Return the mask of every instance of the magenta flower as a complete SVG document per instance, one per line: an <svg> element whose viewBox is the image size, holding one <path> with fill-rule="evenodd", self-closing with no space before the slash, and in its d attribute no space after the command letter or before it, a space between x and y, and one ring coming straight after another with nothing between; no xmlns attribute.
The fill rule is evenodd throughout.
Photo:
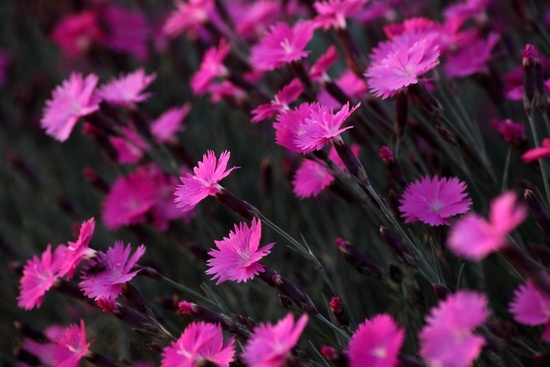
<svg viewBox="0 0 550 367"><path fill-rule="evenodd" d="M102 41L105 36L100 24L100 20L96 11L88 10L80 13L67 15L57 24L50 35L50 39L59 46L65 55L71 58L75 58L83 55L94 45Z"/></svg>
<svg viewBox="0 0 550 367"><path fill-rule="evenodd" d="M396 366L398 362L397 355L403 343L405 335L404 329L398 327L392 317L386 314L381 314L360 324L350 340L347 353L350 360L350 367L360 367L364 366L379 367L392 367Z"/></svg>
<svg viewBox="0 0 550 367"><path fill-rule="evenodd" d="M431 310L430 314L426 319L427 325L421 330L419 337L421 346L420 355L430 367L442 366L453 367L464 367L469 366L478 358L485 343L485 339L481 335L474 334L472 330L485 322L490 313L487 307L487 300L483 294L467 291L460 291L455 294L450 295L436 307Z"/></svg>
<svg viewBox="0 0 550 367"><path fill-rule="evenodd" d="M232 338L224 345L223 340L222 326L203 322L191 322L177 340L163 350L162 357L161 367L193 367L201 365L207 362L220 367L228 367L230 363L234 360L234 338Z"/></svg>
<svg viewBox="0 0 550 367"><path fill-rule="evenodd" d="M237 32L246 40L252 40L256 39L264 33L268 25L274 24L278 20L281 13L283 11L282 4L277 1L269 0L260 0L252 2L232 2L228 10L231 14L237 29Z"/></svg>
<svg viewBox="0 0 550 367"><path fill-rule="evenodd" d="M312 80L316 82L321 82L331 80L327 74L328 69L338 60L338 55L335 46L331 45L324 54L320 56L311 68L310 73L309 73Z"/></svg>
<svg viewBox="0 0 550 367"><path fill-rule="evenodd" d="M40 122L41 127L47 131L45 133L62 142L67 140L79 118L89 115L99 108L99 100L93 95L99 78L93 74L88 75L84 80L80 73L72 73L69 79L65 81L52 92L52 99L48 100L44 109L43 116Z"/></svg>
<svg viewBox="0 0 550 367"><path fill-rule="evenodd" d="M135 132L133 130L126 127L122 127L122 133L126 136L113 136L109 138L110 142L117 152L117 162L122 163L135 164L139 162L143 156L144 151L148 150L148 144Z"/></svg>
<svg viewBox="0 0 550 367"><path fill-rule="evenodd" d="M187 177L179 177L183 184L177 186L175 192L177 207L181 207L184 212L192 209L202 200L207 197L216 195L222 187L219 185L219 181L228 176L231 171L239 167L235 166L227 170L227 164L230 157L230 152L226 151L222 152L218 162L213 151L209 150L203 156L203 160L198 163L198 166L193 169L194 174L187 173Z"/></svg>
<svg viewBox="0 0 550 367"><path fill-rule="evenodd" d="M519 287L514 293L514 298L509 307L510 313L512 313L515 320L519 323L530 326L545 325L544 331L542 335L542 339L547 342L550 342L550 296L545 292L540 291L531 279L528 279L526 284ZM546 282L550 281L550 277L546 276Z"/></svg>
<svg viewBox="0 0 550 367"><path fill-rule="evenodd" d="M151 95L148 93L143 93L143 90L149 86L156 78L156 74L146 75L144 69L138 69L138 70L125 76L121 74L119 78L115 79L104 85L99 89L98 94L102 99L111 104L117 106L131 107L136 103L146 100Z"/></svg>
<svg viewBox="0 0 550 367"><path fill-rule="evenodd" d="M166 34L172 36L176 36L187 30L198 32L200 26L208 21L209 17L214 10L214 0L190 0L186 2L182 1L178 1L177 6L177 10L172 13L166 22L163 29Z"/></svg>
<svg viewBox="0 0 550 367"><path fill-rule="evenodd" d="M284 111L277 116L277 121L273 125L276 131L276 143L294 152L300 153L301 151L297 144L297 137L303 121L308 117L313 109L317 108L318 104L303 103L293 110L288 110Z"/></svg>
<svg viewBox="0 0 550 367"><path fill-rule="evenodd" d="M299 22L292 27L282 21L275 25L271 26L262 39L257 45L253 46L251 50L250 63L256 68L260 70L273 70L293 61L299 60L307 56L309 52L304 49L313 36L314 26L312 22Z"/></svg>
<svg viewBox="0 0 550 367"><path fill-rule="evenodd" d="M294 78L289 84L285 86L275 95L273 100L270 103L261 105L250 112L253 116L251 121L255 123L263 120L267 118L278 114L289 109L289 105L297 99L303 93L303 88L298 78Z"/></svg>
<svg viewBox="0 0 550 367"><path fill-rule="evenodd" d="M371 64L365 73L371 90L375 95L384 99L394 95L398 91L412 84L418 83L420 76L435 68L439 62L439 56L440 52L437 43L436 34L431 33L416 35L402 34L388 41L382 42L371 54Z"/></svg>
<svg viewBox="0 0 550 367"><path fill-rule="evenodd" d="M285 318L280 320L276 325L266 324L261 324L255 328L253 334L248 341L244 348L242 357L248 365L256 367L278 367L283 366L292 349L297 343L301 334L306 326L308 319L307 314L303 314L295 324L293 314L288 314Z"/></svg>
<svg viewBox="0 0 550 367"><path fill-rule="evenodd" d="M451 229L448 240L448 247L457 255L472 260L481 260L493 251L497 251L507 244L506 236L527 218L527 208L523 205L516 204L516 194L513 192L507 192L492 200L489 216L489 222L475 214L471 213L458 220Z"/></svg>
<svg viewBox="0 0 550 367"><path fill-rule="evenodd" d="M495 131L497 131L501 135L505 142L509 143L518 144L525 139L524 132L524 123L516 123L509 119L501 120L495 119L491 121L491 125Z"/></svg>
<svg viewBox="0 0 550 367"><path fill-rule="evenodd" d="M64 256L63 263L60 268L58 276L61 277L66 275L67 279L71 279L73 276L78 266L82 260L93 258L96 254L96 250L89 248L89 244L93 235L95 228L95 219L91 218L81 224L78 238L76 242L69 241L66 251L64 251Z"/></svg>
<svg viewBox="0 0 550 367"><path fill-rule="evenodd" d="M134 266L144 254L146 250L144 245L139 246L134 254L130 257L131 246L129 243L125 248L122 241L116 241L114 246L109 248L106 252L99 252L97 258L89 261L90 266L86 270L83 275L80 285L85 295L96 300L96 302L104 300L113 300L121 294L122 290L121 286L132 279L140 270L134 270Z"/></svg>
<svg viewBox="0 0 550 367"><path fill-rule="evenodd" d="M466 77L486 70L486 63L490 60L492 51L500 39L499 34L491 33L486 40L476 40L464 46L460 51L453 55L448 56L447 60L443 68L444 72L450 77Z"/></svg>
<svg viewBox="0 0 550 367"><path fill-rule="evenodd" d="M244 223L240 223L239 227L235 224L235 231L230 231L229 237L225 237L219 241L214 241L218 249L214 249L207 253L213 257L206 262L210 268L205 273L210 275L213 274L212 280L218 279L216 285L228 280L237 281L238 283L247 281L265 270L263 265L257 262L269 253L275 243L271 243L259 248L261 236L261 221L255 218L253 218L250 228Z"/></svg>
<svg viewBox="0 0 550 367"><path fill-rule="evenodd" d="M400 201L400 205L399 209L402 213L402 217L406 218L405 223L412 223L419 220L432 226L447 225L451 225L447 218L458 214L462 214L468 211L471 205L471 201L464 192L467 187L465 183L460 181L456 177L439 179L438 175L431 179L427 175L407 186Z"/></svg>
<svg viewBox="0 0 550 367"><path fill-rule="evenodd" d="M539 147L534 148L527 151L521 156L522 160L527 163L543 158L550 156L550 138L546 138L541 141L541 146Z"/></svg>
<svg viewBox="0 0 550 367"><path fill-rule="evenodd" d="M49 354L51 355L52 365L60 367L78 367L82 358L84 358L88 351L91 343L86 343L86 333L84 321L80 320L80 325L74 324L69 325L56 335L52 344L48 344Z"/></svg>
<svg viewBox="0 0 550 367"><path fill-rule="evenodd" d="M356 14L361 10L363 6L368 0L329 0L327 1L316 1L313 5L318 14L314 21L316 25L322 27L326 30L332 27L339 29L346 29L346 18L350 17Z"/></svg>
<svg viewBox="0 0 550 367"><path fill-rule="evenodd" d="M191 86L195 94L200 95L207 92L212 82L215 78L227 76L229 73L227 69L223 64L224 59L228 54L230 50L230 45L223 38L217 47L212 47L208 49L204 55L199 69L193 76L191 80Z"/></svg>
<svg viewBox="0 0 550 367"><path fill-rule="evenodd" d="M152 123L151 132L158 141L162 143L169 142L177 132L183 131L185 127L181 124L191 109L191 103L186 103L182 106L172 108L166 111Z"/></svg>
<svg viewBox="0 0 550 367"><path fill-rule="evenodd" d="M444 10L443 14L445 19L454 19L462 23L469 18L476 18L484 14L485 10L492 0L465 0L465 1L454 3L449 6Z"/></svg>
<svg viewBox="0 0 550 367"><path fill-rule="evenodd" d="M58 246L52 255L51 246L49 244L40 259L35 255L32 259L28 260L23 269L23 275L20 281L20 294L17 298L18 307L29 310L35 307L40 307L43 301L45 294L59 277L59 272L63 264L66 248L65 246Z"/></svg>

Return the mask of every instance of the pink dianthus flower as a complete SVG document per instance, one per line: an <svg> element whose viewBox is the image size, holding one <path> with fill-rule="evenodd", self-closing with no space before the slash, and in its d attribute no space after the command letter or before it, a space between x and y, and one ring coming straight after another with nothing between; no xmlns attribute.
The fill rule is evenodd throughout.
<svg viewBox="0 0 550 367"><path fill-rule="evenodd" d="M228 367L230 363L234 360L234 338L231 338L224 346L222 328L218 325L202 322L194 322L189 324L177 341L173 342L163 350L162 357L161 367L194 367L200 365L205 362L209 362L214 365L221 367Z"/></svg>
<svg viewBox="0 0 550 367"><path fill-rule="evenodd" d="M201 25L207 22L211 14L214 10L214 0L190 0L186 2L182 1L177 1L177 10L174 11L167 20L163 28L164 32L168 35L172 36L176 36L184 31L189 30L196 32L198 31Z"/></svg>
<svg viewBox="0 0 550 367"><path fill-rule="evenodd" d="M481 335L474 334L472 330L485 322L490 313L487 307L487 300L483 294L467 291L460 291L455 294L450 295L436 307L432 309L430 313L426 318L427 325L421 331L419 335L420 343L420 355L430 367L446 366L451 367L468 367L478 358L485 343L485 339Z"/></svg>
<svg viewBox="0 0 550 367"><path fill-rule="evenodd" d="M447 218L455 215L464 213L470 209L471 201L464 192L467 187L465 183L460 181L456 177L450 178L441 178L434 176L431 180L427 175L422 178L408 185L405 190L402 197L399 201L400 205L399 209L402 213L402 217L406 218L405 223L412 223L419 220L432 226L447 225L451 225Z"/></svg>
<svg viewBox="0 0 550 367"><path fill-rule="evenodd" d="M299 132L302 121L309 117L311 110L317 108L318 104L315 103L311 104L307 103L303 103L294 109L284 111L277 116L277 120L273 125L276 131L276 143L294 152L300 153L301 151L297 144L297 136Z"/></svg>
<svg viewBox="0 0 550 367"><path fill-rule="evenodd" d="M117 79L115 79L104 85L99 89L98 94L102 99L111 104L117 106L131 107L136 103L146 100L151 95L148 93L143 93L143 90L149 86L156 78L156 74L146 75L144 69L139 69L134 72L126 75L122 75Z"/></svg>
<svg viewBox="0 0 550 367"><path fill-rule="evenodd" d="M86 333L84 321L80 319L80 325L72 324L62 329L54 339L52 344L48 344L49 354L51 355L52 365L59 367L78 367L82 358L87 354L91 343L86 343Z"/></svg>
<svg viewBox="0 0 550 367"><path fill-rule="evenodd" d="M527 151L521 156L522 160L527 163L543 158L550 156L550 138L546 138L541 141L541 146L539 147L534 148Z"/></svg>
<svg viewBox="0 0 550 367"><path fill-rule="evenodd" d="M65 81L52 92L52 99L48 100L44 109L43 116L40 122L41 127L45 129L47 134L62 142L67 140L79 118L89 115L99 108L99 100L93 95L98 81L98 77L92 73L83 79L82 74L76 73L72 73L69 79Z"/></svg>
<svg viewBox="0 0 550 367"><path fill-rule="evenodd" d="M111 136L109 139L117 154L117 162L120 163L135 164L139 162L143 156L144 152L149 148L147 144L136 132L126 127L122 127L122 133L126 136Z"/></svg>
<svg viewBox="0 0 550 367"><path fill-rule="evenodd" d="M66 251L64 253L64 259L59 271L59 278L66 275L67 279L71 279L81 261L85 259L90 259L96 255L96 251L90 248L89 245L95 229L95 219L91 218L81 224L77 241L73 242L69 241Z"/></svg>
<svg viewBox="0 0 550 367"><path fill-rule="evenodd" d="M275 243L271 243L259 248L261 236L261 221L255 218L253 218L250 228L244 223L240 223L239 227L235 224L235 231L230 231L229 237L225 237L219 241L214 241L217 247L208 253L213 257L206 262L210 268L205 273L210 275L213 274L212 280L218 279L216 285L228 280L240 282L247 281L266 269L258 261L269 253Z"/></svg>
<svg viewBox="0 0 550 367"><path fill-rule="evenodd" d="M194 174L187 173L187 177L180 177L182 184L177 186L175 193L177 205L184 211L192 210L201 200L207 197L216 195L222 187L218 183L233 170L240 167L234 167L227 169L227 164L230 157L230 152L226 151L222 152L218 161L213 151L209 150L203 156L203 160L198 163L198 166L193 169Z"/></svg>
<svg viewBox="0 0 550 367"><path fill-rule="evenodd" d="M545 325L544 331L542 335L542 339L547 342L550 342L550 296L545 292L540 291L531 279L528 279L525 285L521 285L514 293L514 298L509 307L510 312L513 314L515 320L522 324L532 326ZM546 281L550 283L550 277L546 275Z"/></svg>
<svg viewBox="0 0 550 367"><path fill-rule="evenodd" d="M472 213L465 216L457 221L451 229L448 240L448 246L454 253L462 257L472 260L480 260L487 256L491 252L497 251L507 244L506 236L527 218L527 208L523 205L516 204L516 194L513 192L507 192L492 200L490 208L489 221L487 221L476 214Z"/></svg>
<svg viewBox="0 0 550 367"><path fill-rule="evenodd" d="M176 133L182 131L185 127L182 123L185 118L188 114L191 108L191 104L186 102L183 106L172 108L166 111L153 122L151 128L151 132L153 135L159 142L164 143L170 141Z"/></svg>
<svg viewBox="0 0 550 367"><path fill-rule="evenodd" d="M258 122L267 118L275 115L289 109L289 105L297 99L302 94L303 90L302 84L300 82L298 78L294 78L289 84L285 86L275 95L273 100L270 103L261 105L250 112L253 115L252 122Z"/></svg>
<svg viewBox="0 0 550 367"><path fill-rule="evenodd" d="M486 63L490 60L492 51L500 39L499 35L491 32L486 40L476 40L466 45L460 50L456 54L448 56L447 60L443 68L446 74L450 77L466 77L486 70Z"/></svg>
<svg viewBox="0 0 550 367"><path fill-rule="evenodd" d="M516 123L509 119L501 120L495 119L491 121L491 125L495 131L496 131L501 135L505 142L509 143L518 144L525 139L524 132L524 123Z"/></svg>
<svg viewBox="0 0 550 367"><path fill-rule="evenodd" d="M280 320L276 325L266 324L261 324L255 328L253 334L245 345L242 357L247 365L258 367L278 367L283 366L292 349L297 343L307 323L308 319L307 314L303 314L295 324L293 314L288 314L285 318Z"/></svg>
<svg viewBox="0 0 550 367"><path fill-rule="evenodd" d="M363 6L368 0L329 0L327 1L316 1L313 5L318 14L314 20L315 24L327 30L332 27L339 29L346 29L346 18L350 17L356 14L361 10Z"/></svg>
<svg viewBox="0 0 550 367"><path fill-rule="evenodd" d="M223 64L223 61L230 51L230 46L225 39L221 39L218 47L212 47L208 49L204 55L199 69L193 76L191 80L191 86L195 94L200 95L207 92L214 78L227 76L229 72Z"/></svg>
<svg viewBox="0 0 550 367"><path fill-rule="evenodd" d="M106 37L100 25L100 21L97 11L89 10L80 13L67 15L56 25L50 36L51 40L59 46L66 56L71 57L76 57L84 55L93 45L102 41Z"/></svg>
<svg viewBox="0 0 550 367"><path fill-rule="evenodd" d="M396 366L398 362L397 355L403 343L405 335L404 329L398 327L392 317L386 314L381 314L360 324L350 340L347 353L350 360L350 367L360 367L364 366L379 367L392 367Z"/></svg>

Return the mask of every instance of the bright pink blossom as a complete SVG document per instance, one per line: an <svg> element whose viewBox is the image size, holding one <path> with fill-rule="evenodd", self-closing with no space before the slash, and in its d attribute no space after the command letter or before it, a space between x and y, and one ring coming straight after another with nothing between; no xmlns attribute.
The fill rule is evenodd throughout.
<svg viewBox="0 0 550 367"><path fill-rule="evenodd" d="M397 355L403 343L405 335L404 329L398 327L392 317L386 314L381 314L360 324L350 340L347 353L350 360L350 367L360 367L364 366L381 367L392 367L396 366L398 362Z"/></svg>
<svg viewBox="0 0 550 367"><path fill-rule="evenodd" d="M297 343L307 323L308 319L307 314L303 314L295 324L293 314L288 314L285 318L280 320L276 325L266 324L261 324L256 327L253 334L245 345L242 357L248 365L256 367L278 367L283 366L292 349Z"/></svg>
<svg viewBox="0 0 550 367"><path fill-rule="evenodd" d="M318 108L318 104L314 103L313 104L303 103L294 109L284 111L277 116L277 120L273 125L276 131L276 143L294 152L300 153L301 151L297 144L297 137L303 121L308 118L312 110Z"/></svg>
<svg viewBox="0 0 550 367"><path fill-rule="evenodd" d="M356 14L361 10L363 6L368 0L329 0L327 1L316 1L313 5L318 14L315 18L314 21L316 25L322 27L326 30L332 27L339 29L346 29L346 18L350 17Z"/></svg>
<svg viewBox="0 0 550 367"><path fill-rule="evenodd" d="M235 224L235 231L230 231L229 237L225 237L219 241L214 241L217 247L208 253L212 258L207 261L209 268L205 273L210 275L214 274L212 280L218 279L216 285L228 280L239 282L247 281L265 270L263 265L257 262L262 258L270 253L270 250L275 243L271 243L259 248L261 236L261 221L253 218L250 228L244 223L240 223L239 227Z"/></svg>
<svg viewBox="0 0 550 367"><path fill-rule="evenodd" d="M439 62L439 56L440 52L437 43L437 35L434 33L416 35L404 34L387 41L380 43L371 55L371 64L364 75L368 78L369 87L374 94L384 99L394 95L398 91L412 84L418 83L420 76L435 68Z"/></svg>
<svg viewBox="0 0 550 367"><path fill-rule="evenodd" d="M522 160L527 163L543 158L550 156L550 138L546 138L541 141L541 146L539 147L534 148L527 151L521 156Z"/></svg>
<svg viewBox="0 0 550 367"><path fill-rule="evenodd" d="M95 228L95 219L91 218L81 224L77 241L73 242L69 241L66 251L64 251L64 258L58 274L60 277L66 275L67 279L71 279L80 263L83 259L90 259L96 255L96 250L89 248L89 244L93 235Z"/></svg>
<svg viewBox="0 0 550 367"><path fill-rule="evenodd" d="M52 92L52 99L48 100L44 109L43 116L40 122L41 127L45 129L47 134L62 142L67 140L79 118L90 114L99 108L99 100L93 96L99 78L93 74L88 75L84 80L80 73L72 73L69 79L65 81Z"/></svg>
<svg viewBox="0 0 550 367"><path fill-rule="evenodd" d="M186 102L183 106L172 108L166 111L152 123L151 132L153 135L159 142L164 143L169 141L173 138L175 134L185 129L185 127L182 123L185 118L188 114L191 108L191 104Z"/></svg>
<svg viewBox="0 0 550 367"><path fill-rule="evenodd" d="M229 72L223 64L224 59L228 54L230 50L230 46L225 39L221 39L218 47L212 47L208 49L204 55L199 69L193 76L191 80L191 86L195 94L200 95L206 93L215 78L227 76Z"/></svg>
<svg viewBox="0 0 550 367"><path fill-rule="evenodd" d="M516 194L513 192L507 192L492 200L489 215L489 222L476 214L471 213L458 220L451 229L448 240L448 245L453 252L462 257L472 260L481 260L490 253L498 250L507 244L506 236L527 218L527 208L521 204L516 204Z"/></svg>
<svg viewBox="0 0 550 367"><path fill-rule="evenodd" d="M228 9L232 16L238 33L246 40L252 40L256 39L266 31L268 25L274 24L278 20L280 15L283 10L280 2L272 0L259 0L252 2L232 2L231 7Z"/></svg>
<svg viewBox="0 0 550 367"><path fill-rule="evenodd" d="M107 31L106 37L100 42L106 47L117 52L130 54L141 60L147 59L149 55L149 51L147 42L152 33L151 29L144 14L138 11L128 9L114 4L109 4L101 14L101 19L104 23Z"/></svg>
<svg viewBox="0 0 550 367"><path fill-rule="evenodd" d="M262 39L258 44L252 47L250 61L254 67L260 70L271 70L276 69L290 62L299 60L307 56L309 52L304 49L313 36L314 26L312 22L299 22L292 27L282 21L275 25L271 26Z"/></svg>
<svg viewBox="0 0 550 367"><path fill-rule="evenodd" d="M144 245L139 246L134 254L130 257L131 247L130 243L125 247L122 241L116 241L114 246L109 248L106 252L99 252L97 258L89 261L89 267L84 272L80 285L85 295L98 301L105 300L113 300L121 294L123 284L130 281L140 270L135 270L134 267L139 260L144 254L146 250Z"/></svg>
<svg viewBox="0 0 550 367"><path fill-rule="evenodd" d="M258 122L289 109L289 105L297 99L303 93L303 88L298 78L294 78L289 84L285 86L275 95L273 100L270 103L261 105L250 112L253 115L252 122Z"/></svg>
<svg viewBox="0 0 550 367"><path fill-rule="evenodd" d="M486 70L486 63L490 60L492 51L500 39L499 35L491 32L486 40L476 40L466 45L455 54L453 55L449 55L443 69L449 77L466 77Z"/></svg>
<svg viewBox="0 0 550 367"><path fill-rule="evenodd" d="M431 310L430 314L426 318L427 325L421 331L419 335L420 343L420 355L430 367L444 366L449 367L464 367L471 366L474 360L478 358L485 343L485 339L481 336L473 333L473 329L484 323L491 312L487 308L487 299L483 294L467 291L461 291L450 295L436 307Z"/></svg>
<svg viewBox="0 0 550 367"><path fill-rule="evenodd" d="M80 325L72 324L63 329L52 341L54 342L48 345L52 359L52 365L59 367L78 367L82 358L87 354L91 343L86 343L86 333L84 321L80 320Z"/></svg>
<svg viewBox="0 0 550 367"><path fill-rule="evenodd" d="M51 40L59 46L66 56L71 57L76 57L84 55L92 46L102 41L106 37L101 27L98 13L92 10L88 10L77 14L71 14L62 19L56 26L50 35Z"/></svg>
<svg viewBox="0 0 550 367"><path fill-rule="evenodd" d="M23 269L23 275L20 280L20 294L17 298L18 307L29 310L35 307L40 307L44 298L45 294L59 277L59 272L63 263L66 247L64 246L58 246L52 255L51 246L49 244L40 259L35 255L32 259L28 260Z"/></svg>
<svg viewBox="0 0 550 367"><path fill-rule="evenodd" d="M546 292L540 291L531 279L528 279L526 284L519 287L514 293L514 298L509 307L510 311L513 315L515 320L522 324L532 326L545 325L545 329L542 335L543 340L550 342L550 297ZM546 281L550 283L550 277L546 276Z"/></svg>
<svg viewBox="0 0 550 367"><path fill-rule="evenodd" d="M213 151L209 150L203 156L203 160L198 163L198 166L193 169L194 174L187 173L187 177L180 177L182 184L177 186L175 193L177 205L184 211L192 210L200 201L209 196L214 196L222 187L218 183L230 173L230 172L238 167L234 167L227 169L227 164L230 157L230 152L226 151L222 152L218 161Z"/></svg>
<svg viewBox="0 0 550 367"><path fill-rule="evenodd" d="M218 325L202 322L194 322L189 324L177 341L173 342L163 350L162 357L161 367L193 367L201 365L205 362L209 362L214 365L221 367L228 367L230 363L234 360L235 349L234 344L234 338L231 338L224 346L222 328Z"/></svg>
<svg viewBox="0 0 550 367"><path fill-rule="evenodd" d="M465 192L467 185L463 182L459 181L456 177L440 179L437 175L430 179L429 176L425 176L421 179L415 181L407 186L400 201L400 205L399 209L402 213L402 217L406 218L405 223L412 223L419 220L432 226L446 225L450 225L448 218L455 215L464 213L468 211L471 205L471 201Z"/></svg>
<svg viewBox="0 0 550 367"><path fill-rule="evenodd" d="M324 54L320 56L311 68L309 75L313 81L317 82L321 82L326 81L330 79L327 73L328 69L338 60L338 54L334 45L331 45Z"/></svg>
<svg viewBox="0 0 550 367"><path fill-rule="evenodd" d="M142 92L156 79L156 74L147 75L143 69L139 69L134 72L126 75L121 74L119 78L115 79L104 85L99 89L98 94L101 98L112 105L130 107L136 103L141 102L149 98L150 94Z"/></svg>
<svg viewBox="0 0 550 367"><path fill-rule="evenodd" d="M176 36L185 31L190 30L197 33L201 25L207 22L211 14L214 10L214 0L189 0L187 1L178 1L177 6L177 10L174 11L167 20L163 29L166 34L172 36Z"/></svg>

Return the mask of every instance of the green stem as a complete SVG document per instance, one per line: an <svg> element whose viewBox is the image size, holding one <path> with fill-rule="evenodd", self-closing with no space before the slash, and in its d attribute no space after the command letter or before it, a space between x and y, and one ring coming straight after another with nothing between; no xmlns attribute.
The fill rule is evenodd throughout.
<svg viewBox="0 0 550 367"><path fill-rule="evenodd" d="M508 185L507 183L508 179L509 171L511 156L512 147L509 145L508 147L505 165L503 174L501 187L501 191L504 192L507 190Z"/></svg>
<svg viewBox="0 0 550 367"><path fill-rule="evenodd" d="M316 318L322 322L324 324L329 327L333 330L339 335L347 342L351 339L350 336L341 329L335 325L323 316L322 314L318 313L317 315L316 313Z"/></svg>

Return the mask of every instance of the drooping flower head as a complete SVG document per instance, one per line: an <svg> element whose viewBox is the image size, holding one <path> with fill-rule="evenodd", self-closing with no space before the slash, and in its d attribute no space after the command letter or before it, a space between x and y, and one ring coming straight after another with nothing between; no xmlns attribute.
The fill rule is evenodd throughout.
<svg viewBox="0 0 550 367"><path fill-rule="evenodd" d="M96 302L102 301L111 302L122 293L122 285L132 279L140 270L134 270L135 265L144 254L146 250L145 245L140 245L134 254L130 257L131 247L130 243L125 247L122 241L116 241L114 246L109 248L106 252L99 252L97 258L90 260L88 269L85 270L80 285L85 295L96 300Z"/></svg>
<svg viewBox="0 0 550 367"><path fill-rule="evenodd" d="M44 298L45 294L59 277L59 271L63 265L64 255L66 250L66 246L58 246L54 252L51 251L51 245L48 245L40 259L35 255L32 259L28 260L23 269L23 275L20 281L20 293L17 299L18 307L29 310L35 307L40 307Z"/></svg>
<svg viewBox="0 0 550 367"><path fill-rule="evenodd" d="M204 55L199 69L193 76L191 80L191 86L195 94L200 95L207 92L213 80L218 77L223 77L228 75L228 70L223 64L224 59L228 54L230 50L230 46L225 39L221 39L218 47L212 47L208 49Z"/></svg>
<svg viewBox="0 0 550 367"><path fill-rule="evenodd" d="M289 109L289 105L297 99L302 94L303 90L302 84L300 82L298 78L294 78L289 84L285 86L274 96L273 100L269 103L258 106L258 107L250 112L253 116L252 121L253 123L261 121L267 118L278 114Z"/></svg>
<svg viewBox="0 0 550 367"><path fill-rule="evenodd" d="M167 35L174 37L187 30L197 33L202 24L206 23L214 10L214 0L190 0L185 2L181 1L177 1L177 10L174 11L167 20L163 29Z"/></svg>
<svg viewBox="0 0 550 367"><path fill-rule="evenodd" d="M117 106L131 107L136 103L146 100L151 94L142 92L156 79L156 74L147 75L143 69L139 69L134 72L126 75L122 75L117 79L115 79L104 85L99 89L98 94L102 99L111 104Z"/></svg>
<svg viewBox="0 0 550 367"><path fill-rule="evenodd" d="M450 295L436 307L431 310L430 314L426 319L427 324L421 331L419 335L420 343L420 355L430 367L446 366L451 367L468 367L478 358L485 343L485 339L481 336L473 333L473 329L485 322L490 313L487 307L487 298L482 294L469 291L460 291L455 294Z"/></svg>
<svg viewBox="0 0 550 367"><path fill-rule="evenodd" d="M440 52L437 43L437 36L435 33L419 34L407 34L397 36L390 40L382 42L371 54L371 64L368 68L365 74L368 80L369 86L372 92L383 99L393 96L398 91L412 84L418 83L420 76L435 68L439 62L439 56Z"/></svg>
<svg viewBox="0 0 550 367"><path fill-rule="evenodd" d="M332 27L339 29L346 29L346 18L350 17L358 13L362 7L368 0L329 0L327 1L316 1L313 5L318 14L315 18L314 21L316 25L322 27L326 30Z"/></svg>
<svg viewBox="0 0 550 367"><path fill-rule="evenodd" d="M507 244L506 236L527 218L527 208L523 205L516 204L516 194L513 192L506 192L493 200L490 207L489 222L475 213L471 213L458 220L451 229L448 240L448 247L457 255L472 260L480 260L487 256L491 252L497 251Z"/></svg>
<svg viewBox="0 0 550 367"><path fill-rule="evenodd" d="M52 99L48 100L44 109L43 116L40 122L41 127L46 130L47 134L62 142L67 140L79 118L91 114L99 108L99 100L93 95L98 81L98 77L92 73L84 79L81 73L72 73L69 79L65 81L52 92Z"/></svg>
<svg viewBox="0 0 550 367"><path fill-rule="evenodd" d="M278 367L283 366L291 350L297 343L307 323L308 319L307 314L303 314L295 324L293 314L288 314L285 318L281 319L276 325L266 324L261 324L255 328L253 334L245 345L242 357L247 365L258 367Z"/></svg>
<svg viewBox="0 0 550 367"><path fill-rule="evenodd" d="M210 267L205 274L214 274L212 280L218 279L216 285L228 280L240 282L245 282L252 278L259 273L264 271L264 266L258 262L262 258L268 254L275 243L271 243L259 248L261 236L261 222L255 218L252 221L250 228L245 223L235 224L235 230L229 232L229 237L225 237L219 241L214 241L217 247L208 253L212 258L207 261L207 265Z"/></svg>
<svg viewBox="0 0 550 367"><path fill-rule="evenodd" d="M464 191L468 187L456 177L440 179L437 175L430 179L427 175L407 186L403 195L399 201L400 205L399 209L402 213L402 217L406 218L405 223L412 223L419 220L432 226L446 225L450 225L448 218L455 215L464 213L468 211L472 202Z"/></svg>
<svg viewBox="0 0 550 367"><path fill-rule="evenodd" d="M515 320L519 323L532 326L545 325L544 331L542 335L542 339L547 342L550 342L550 296L546 292L540 291L532 280L528 279L526 284L520 286L514 293L514 300L509 304L509 309ZM550 283L550 277L546 275L545 280Z"/></svg>
<svg viewBox="0 0 550 367"><path fill-rule="evenodd" d="M313 36L314 26L311 22L298 22L292 27L283 22L279 22L271 27L266 33L261 41L251 49L250 63L256 68L260 70L274 70L288 63L302 59L308 55L309 51L304 50L306 46Z"/></svg>
<svg viewBox="0 0 550 367"><path fill-rule="evenodd" d="M220 367L228 367L233 360L235 352L234 347L234 340L232 337L224 346L222 328L218 325L202 322L194 322L189 324L177 341L173 342L163 350L162 357L161 367L194 367L202 364L200 363L209 362Z"/></svg>
<svg viewBox="0 0 550 367"><path fill-rule="evenodd" d="M350 367L372 366L373 367L392 367L396 366L398 362L397 355L403 343L405 335L404 329L398 327L392 317L386 314L381 314L360 324L350 341L347 353L350 360Z"/></svg>
<svg viewBox="0 0 550 367"><path fill-rule="evenodd" d="M151 126L151 132L153 135L159 142L164 143L169 141L173 138L175 134L185 129L185 126L181 124L191 109L191 104L186 102L183 106L172 108L166 111L154 121Z"/></svg>
<svg viewBox="0 0 550 367"><path fill-rule="evenodd" d="M209 150L203 156L203 160L198 163L198 166L193 169L194 174L187 173L187 177L180 177L182 184L177 186L175 193L177 205L184 211L192 210L200 201L209 196L214 196L222 188L219 182L228 175L233 170L240 167L234 167L227 169L227 164L230 157L230 152L226 151L222 152L218 161L213 151Z"/></svg>
<svg viewBox="0 0 550 367"><path fill-rule="evenodd" d="M95 219L91 218L81 224L78 238L76 242L69 241L66 251L64 253L64 257L63 262L59 271L59 276L61 277L66 275L67 279L71 279L73 276L78 266L82 260L91 258L96 255L96 251L90 248L89 245L95 229Z"/></svg>

